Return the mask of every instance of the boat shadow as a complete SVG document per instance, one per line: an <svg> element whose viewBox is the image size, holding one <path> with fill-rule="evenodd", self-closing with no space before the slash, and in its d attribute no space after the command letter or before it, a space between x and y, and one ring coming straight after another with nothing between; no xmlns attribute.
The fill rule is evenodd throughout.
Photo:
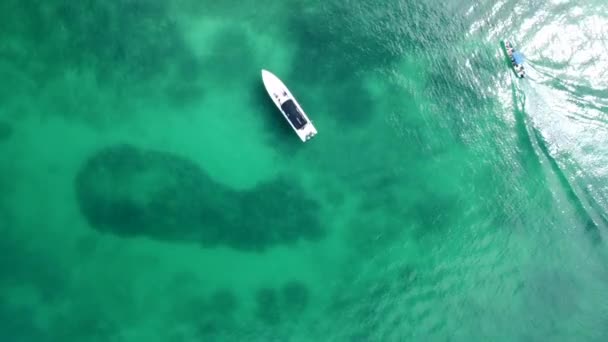
<svg viewBox="0 0 608 342"><path fill-rule="evenodd" d="M301 143L297 135L283 116L267 93L261 82L255 89L252 98L254 114L260 116L263 128L266 133L268 143L283 153L295 153Z"/></svg>

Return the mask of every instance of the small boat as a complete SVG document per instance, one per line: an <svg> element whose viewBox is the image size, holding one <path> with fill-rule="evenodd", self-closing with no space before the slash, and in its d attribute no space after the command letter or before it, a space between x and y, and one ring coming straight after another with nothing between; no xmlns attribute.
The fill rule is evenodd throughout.
<svg viewBox="0 0 608 342"><path fill-rule="evenodd" d="M317 134L317 130L295 98L279 78L267 70L262 70L262 79L265 87L270 97L299 137L304 143Z"/></svg>
<svg viewBox="0 0 608 342"><path fill-rule="evenodd" d="M504 43L507 54L511 61L514 72L516 73L518 77L523 78L525 77L524 64L524 58L522 54L514 49L510 41L506 40Z"/></svg>

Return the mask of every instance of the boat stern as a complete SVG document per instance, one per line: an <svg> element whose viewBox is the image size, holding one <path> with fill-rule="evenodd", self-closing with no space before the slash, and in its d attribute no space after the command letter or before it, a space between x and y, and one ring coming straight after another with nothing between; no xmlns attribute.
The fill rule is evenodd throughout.
<svg viewBox="0 0 608 342"><path fill-rule="evenodd" d="M302 141L302 142L306 142L314 137L317 133L317 131L312 122L308 122L302 129L296 131L299 137Z"/></svg>

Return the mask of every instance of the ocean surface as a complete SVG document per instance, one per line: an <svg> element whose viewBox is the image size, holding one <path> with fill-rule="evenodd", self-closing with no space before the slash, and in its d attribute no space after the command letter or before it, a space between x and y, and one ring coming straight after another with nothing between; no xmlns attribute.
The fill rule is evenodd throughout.
<svg viewBox="0 0 608 342"><path fill-rule="evenodd" d="M5 342L140 341L608 341L608 2L555 0L451 1L305 0L162 0L70 1L2 0L0 8L0 339ZM303 145L271 102L261 83L260 69L271 70L288 85L318 129L318 135ZM509 38L526 57L527 79L516 79L500 43Z"/></svg>

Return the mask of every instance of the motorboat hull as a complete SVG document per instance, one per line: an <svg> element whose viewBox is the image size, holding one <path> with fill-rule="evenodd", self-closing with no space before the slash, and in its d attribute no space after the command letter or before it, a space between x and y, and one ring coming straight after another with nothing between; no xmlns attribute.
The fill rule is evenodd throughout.
<svg viewBox="0 0 608 342"><path fill-rule="evenodd" d="M295 98L289 90L280 79L270 72L266 70L262 70L262 80L267 91L272 100L301 140L305 142L309 140L317 134L317 130Z"/></svg>

